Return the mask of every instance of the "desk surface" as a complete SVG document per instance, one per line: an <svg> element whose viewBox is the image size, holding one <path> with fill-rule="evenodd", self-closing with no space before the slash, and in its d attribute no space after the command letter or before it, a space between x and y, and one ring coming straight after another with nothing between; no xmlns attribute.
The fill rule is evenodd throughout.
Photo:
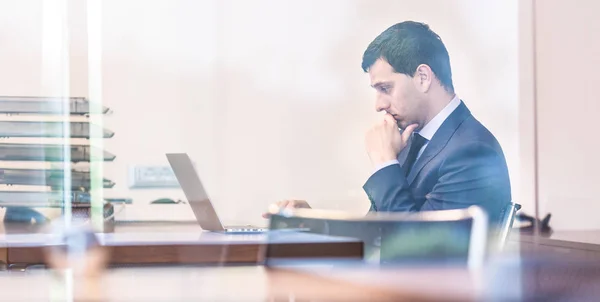
<svg viewBox="0 0 600 302"><path fill-rule="evenodd" d="M202 228L195 222L117 222L110 228L106 227L105 233L142 233L146 232L161 233L198 233L202 232ZM40 225L20 223L0 223L0 236L15 234L48 234L53 232L53 229L48 225Z"/></svg>
<svg viewBox="0 0 600 302"><path fill-rule="evenodd" d="M600 245L600 230L583 230L581 231L557 231L552 234L546 239L555 240L566 241L571 242L575 242L591 244Z"/></svg>
<svg viewBox="0 0 600 302"><path fill-rule="evenodd" d="M465 272L452 271L423 271L419 273L411 270L382 273L378 272L355 272L353 276L361 278L341 278L349 271L332 272L327 276L307 271L283 270L270 270L260 266L254 267L198 268L151 268L117 269L107 271L100 281L84 284L81 278L74 278L73 285L76 298L99 298L103 301L266 301L273 299L280 301L289 301L311 299L334 301L463 301L473 300L472 282L460 285L460 291L429 290L431 284L425 284L420 277L434 278L440 280L451 275L456 282L470 280ZM20 273L0 274L0 289L3 299L9 301L38 300L48 300L53 295L57 300L67 292L65 278L52 275L51 271L38 271L30 273ZM387 283L364 283L363 280L379 280L388 279ZM31 291L32 285L37 290Z"/></svg>
<svg viewBox="0 0 600 302"><path fill-rule="evenodd" d="M305 301L313 300L324 301L555 301L559 299L571 301L596 301L600 291L600 267L588 263L566 262L561 264L543 263L527 265L517 258L513 261L503 262L475 271L454 267L407 267L399 268L306 266L293 268L267 269L261 266L205 268L182 267L176 268L132 268L107 270L97 281L87 281L83 277L75 276L69 281L49 270L22 272L0 272L0 289L3 301L46 300L64 301L70 283L76 301L83 298L105 301Z"/></svg>
<svg viewBox="0 0 600 302"><path fill-rule="evenodd" d="M112 233L98 233L101 244L111 250L111 264L159 264L236 263L257 263L262 261L264 247L268 245L275 255L288 255L292 257L302 257L363 258L363 243L356 239L304 233L277 232L268 234L224 234L203 231L198 225L187 223L129 223L116 225ZM6 262L10 264L35 264L44 262L44 248L55 244L58 236L47 229L37 229L35 233L25 233L17 231L24 226L8 225L0 236L0 249L4 249Z"/></svg>
<svg viewBox="0 0 600 302"><path fill-rule="evenodd" d="M108 233L98 233L97 235L102 245L109 246L134 245L159 245L192 244L219 245L282 243L295 243L299 244L345 242L359 242L355 239L329 236L309 233L283 231L276 231L268 233L230 234L204 231L197 226L183 225L151 225L143 224L138 226L130 225L116 227L114 232ZM60 237L59 234L45 232L30 234L0 234L0 240L4 245L16 247L48 245Z"/></svg>
<svg viewBox="0 0 600 302"><path fill-rule="evenodd" d="M512 241L516 241L530 243L537 243L541 245L559 247L572 248L591 251L600 252L600 230L577 230L575 231L555 231L549 236L540 236L536 238L532 235L526 234L521 234L515 231L511 233L510 238Z"/></svg>

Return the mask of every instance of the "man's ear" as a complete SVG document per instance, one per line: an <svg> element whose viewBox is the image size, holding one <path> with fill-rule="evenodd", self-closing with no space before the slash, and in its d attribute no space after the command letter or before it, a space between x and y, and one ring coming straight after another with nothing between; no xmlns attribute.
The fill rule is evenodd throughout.
<svg viewBox="0 0 600 302"><path fill-rule="evenodd" d="M417 67L415 74L413 78L417 87L420 91L424 93L428 92L434 80L434 74L430 67L426 64L422 64Z"/></svg>

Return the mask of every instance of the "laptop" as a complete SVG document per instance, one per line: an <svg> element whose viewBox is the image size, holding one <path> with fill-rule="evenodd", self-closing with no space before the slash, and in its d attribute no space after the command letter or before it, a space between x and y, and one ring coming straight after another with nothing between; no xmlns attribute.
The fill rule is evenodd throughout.
<svg viewBox="0 0 600 302"><path fill-rule="evenodd" d="M241 233L245 234L252 233L260 233L268 231L268 227L258 227L249 225L241 226L223 226L220 219L217 214L213 205L188 154L184 153L168 153L166 156L175 175L192 209L197 221L202 228L207 231L229 233L227 234Z"/></svg>

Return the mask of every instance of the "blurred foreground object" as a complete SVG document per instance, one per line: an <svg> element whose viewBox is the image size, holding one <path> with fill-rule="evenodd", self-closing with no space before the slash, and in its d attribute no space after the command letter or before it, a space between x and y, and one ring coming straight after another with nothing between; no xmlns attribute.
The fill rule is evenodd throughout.
<svg viewBox="0 0 600 302"><path fill-rule="evenodd" d="M64 293L67 297L72 296L75 301L98 301L102 300L101 281L103 274L107 267L109 259L109 253L107 249L101 246L96 234L89 228L74 227L57 229L60 239L53 245L45 250L46 261L55 274L63 289Z"/></svg>
<svg viewBox="0 0 600 302"><path fill-rule="evenodd" d="M107 266L108 256L107 250L102 247L95 233L90 228L69 228L62 231L57 229L60 240L46 250L46 254L47 262L51 268L60 273L71 269L76 276L87 277L99 276Z"/></svg>

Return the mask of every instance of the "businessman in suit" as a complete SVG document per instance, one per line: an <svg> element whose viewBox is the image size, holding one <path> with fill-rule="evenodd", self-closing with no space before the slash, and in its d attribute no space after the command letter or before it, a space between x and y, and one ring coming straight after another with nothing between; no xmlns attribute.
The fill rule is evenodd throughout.
<svg viewBox="0 0 600 302"><path fill-rule="evenodd" d="M440 37L425 24L408 21L393 25L384 31L369 44L362 58L362 69L369 74L371 85L376 91L375 110L384 113L381 119L367 132L365 141L366 149L373 167L373 173L362 187L371 201L370 211L423 211L467 208L472 205L481 206L487 213L492 223L500 219L501 210L512 200L508 171L502 149L495 138L472 114L454 90L449 55ZM311 208L305 200L285 200L277 203L276 207L292 207Z"/></svg>

